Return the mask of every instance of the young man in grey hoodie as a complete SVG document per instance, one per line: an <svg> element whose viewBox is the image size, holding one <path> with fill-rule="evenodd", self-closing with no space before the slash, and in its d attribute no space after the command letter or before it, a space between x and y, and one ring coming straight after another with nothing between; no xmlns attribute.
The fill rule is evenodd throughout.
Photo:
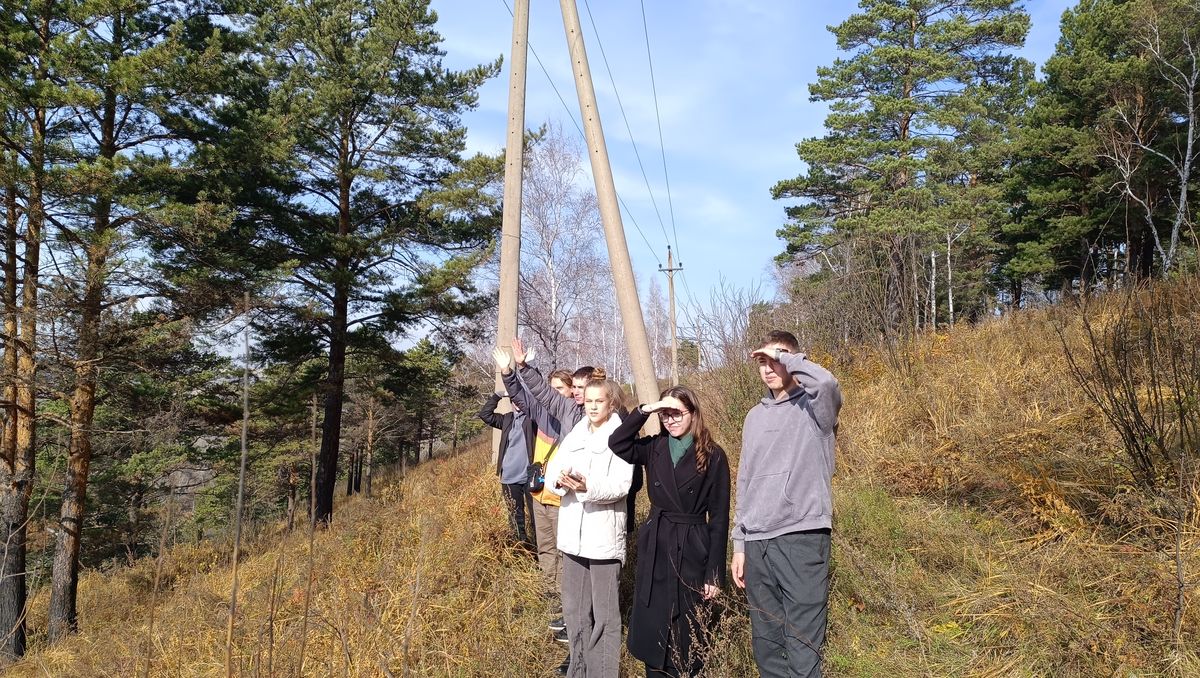
<svg viewBox="0 0 1200 678"><path fill-rule="evenodd" d="M799 350L797 339L786 331L772 331L750 357L758 363L759 375L771 393L749 411L744 423L733 532L734 553L731 570L736 585L746 589L750 609L753 652L762 677L820 677L827 613L835 437L842 398L838 381L828 370L808 360Z"/></svg>

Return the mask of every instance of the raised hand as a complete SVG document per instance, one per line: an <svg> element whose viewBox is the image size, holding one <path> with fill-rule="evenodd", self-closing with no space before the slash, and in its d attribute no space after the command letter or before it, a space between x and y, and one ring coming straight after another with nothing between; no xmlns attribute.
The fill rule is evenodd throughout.
<svg viewBox="0 0 1200 678"><path fill-rule="evenodd" d="M534 359L535 350L531 347L527 352L522 341L518 338L513 338L512 343L513 355L515 362L518 366L525 366L528 361Z"/></svg>
<svg viewBox="0 0 1200 678"><path fill-rule="evenodd" d="M522 341L518 338L514 338L511 340L512 356L515 362L518 366L522 366L526 364L526 353Z"/></svg>
<svg viewBox="0 0 1200 678"><path fill-rule="evenodd" d="M668 396L660 400L642 406L642 410L646 413L652 413L666 409L672 409L687 413L688 409L678 398L672 396Z"/></svg>
<svg viewBox="0 0 1200 678"><path fill-rule="evenodd" d="M501 347L496 347L492 353L493 358L498 368L502 374L509 374L512 370L513 358L508 351Z"/></svg>
<svg viewBox="0 0 1200 678"><path fill-rule="evenodd" d="M760 348L750 352L750 357L752 361L759 364L768 363L774 363L778 362L777 356L777 352L787 352L786 349L769 348Z"/></svg>

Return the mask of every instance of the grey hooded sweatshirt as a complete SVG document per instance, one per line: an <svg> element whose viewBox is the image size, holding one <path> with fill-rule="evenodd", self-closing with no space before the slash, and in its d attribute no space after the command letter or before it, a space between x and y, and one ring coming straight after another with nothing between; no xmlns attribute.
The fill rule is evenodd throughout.
<svg viewBox="0 0 1200 678"><path fill-rule="evenodd" d="M737 476L735 522L732 532L735 553L744 552L744 542L769 539L793 532L831 527L835 437L842 396L837 379L826 369L808 360L804 354L782 353L779 359L798 384L780 400L769 394L747 414L744 424L742 449Z"/></svg>

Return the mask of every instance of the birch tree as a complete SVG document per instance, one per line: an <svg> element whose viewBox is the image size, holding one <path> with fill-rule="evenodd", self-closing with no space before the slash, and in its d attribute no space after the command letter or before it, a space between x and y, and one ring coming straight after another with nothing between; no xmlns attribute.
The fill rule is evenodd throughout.
<svg viewBox="0 0 1200 678"><path fill-rule="evenodd" d="M537 136L527 156L522 203L522 263L520 283L520 314L522 326L536 338L536 345L545 351L544 366L549 368L572 367L566 344L582 340L577 332L568 332L594 305L594 297L612 288L606 282L604 263L597 253L601 226L598 205L582 163L582 148L579 142L565 135L558 123L551 123Z"/></svg>

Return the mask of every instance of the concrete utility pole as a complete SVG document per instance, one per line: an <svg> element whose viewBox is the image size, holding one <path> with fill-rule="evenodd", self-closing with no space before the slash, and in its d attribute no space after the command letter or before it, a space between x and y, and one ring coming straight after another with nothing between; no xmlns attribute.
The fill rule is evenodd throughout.
<svg viewBox="0 0 1200 678"><path fill-rule="evenodd" d="M641 402L657 401L658 387L624 232L604 136L589 68L577 7L575 0L560 0L565 30L596 189L602 223L604 228L614 283L635 379L636 395ZM652 433L657 432L657 422L652 419L647 422L646 430Z"/></svg>
<svg viewBox="0 0 1200 678"><path fill-rule="evenodd" d="M666 273L668 278L669 302L669 318L671 333L671 386L677 386L679 382L678 377L678 347L673 276L675 272L683 269L681 261L678 267L674 266L672 249L668 244L667 268L660 267L660 271Z"/></svg>
<svg viewBox="0 0 1200 678"><path fill-rule="evenodd" d="M528 43L529 0L515 0L512 46L504 184L500 268L500 285L498 303L497 344L511 350L511 341L517 335L518 293L520 261L522 195L526 74ZM500 430L493 430L492 452L498 453ZM505 388L498 369L495 375L495 387L498 393ZM498 411L507 413L511 406L509 401L503 400Z"/></svg>

